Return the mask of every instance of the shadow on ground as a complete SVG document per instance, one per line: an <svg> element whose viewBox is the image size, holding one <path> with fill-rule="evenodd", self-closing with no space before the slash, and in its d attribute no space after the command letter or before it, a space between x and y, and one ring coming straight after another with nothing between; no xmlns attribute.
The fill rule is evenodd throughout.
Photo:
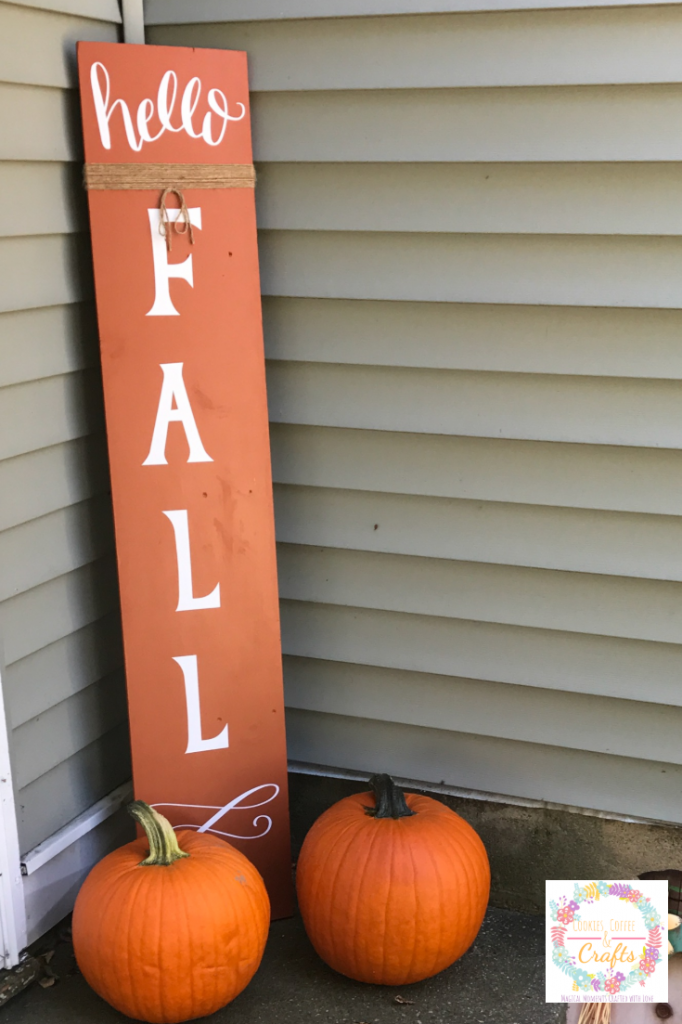
<svg viewBox="0 0 682 1024"><path fill-rule="evenodd" d="M206 1020L214 1024L558 1024L565 1019L563 1007L544 1004L544 918L490 908L475 944L461 960L432 980L398 989L370 986L348 980L327 968L314 953L298 917L273 924L263 962L249 988L227 1007ZM36 985L13 999L0 1013L1 1024L120 1024L128 1019L105 1004L91 991L77 970L70 942L61 940L49 965L60 978L48 989ZM396 1002L396 996L410 1002Z"/></svg>

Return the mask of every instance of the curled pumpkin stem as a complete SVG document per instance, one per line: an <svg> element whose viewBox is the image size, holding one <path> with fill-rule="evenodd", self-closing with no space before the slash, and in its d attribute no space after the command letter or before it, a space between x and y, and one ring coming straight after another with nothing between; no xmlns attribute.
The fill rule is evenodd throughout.
<svg viewBox="0 0 682 1024"><path fill-rule="evenodd" d="M404 792L395 783L388 774L376 774L370 778L369 783L375 794L375 807L365 809L367 814L376 818L392 818L397 819L401 817L413 816L415 813L407 805Z"/></svg>
<svg viewBox="0 0 682 1024"><path fill-rule="evenodd" d="M128 813L141 825L145 832L149 845L149 855L141 862L141 866L169 866L177 860L191 856L180 848L173 827L167 819L143 801L133 801L127 808Z"/></svg>

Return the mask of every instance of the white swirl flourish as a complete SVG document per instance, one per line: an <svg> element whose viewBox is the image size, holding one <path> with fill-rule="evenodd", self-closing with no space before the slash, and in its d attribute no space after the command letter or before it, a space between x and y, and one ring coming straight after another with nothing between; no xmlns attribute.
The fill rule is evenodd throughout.
<svg viewBox="0 0 682 1024"><path fill-rule="evenodd" d="M266 814L257 815L251 823L257 830L262 822L266 823L264 829L256 834L249 836L239 835L219 830L213 827L217 823L227 814L233 810L255 809L269 803L279 795L280 787L273 783L267 783L255 787L241 794L223 806L209 805L190 805L175 803L158 803L151 805L156 809L175 807L186 809L211 811L215 812L200 826L194 823L189 823L174 825L175 830L186 828L194 829L200 832L208 832L229 838L245 840L261 838L268 834L272 827L272 819ZM265 789L271 789L272 793L267 798L254 803L243 803L241 802Z"/></svg>

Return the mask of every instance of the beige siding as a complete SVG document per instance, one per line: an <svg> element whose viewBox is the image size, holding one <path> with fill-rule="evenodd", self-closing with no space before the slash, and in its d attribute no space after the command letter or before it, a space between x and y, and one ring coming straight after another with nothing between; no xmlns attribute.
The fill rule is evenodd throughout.
<svg viewBox="0 0 682 1024"><path fill-rule="evenodd" d="M148 26L166 26L205 23L265 21L287 21L298 19L344 18L353 16L365 18L374 15L425 14L456 11L486 11L565 8L642 6L641 0L457 0L456 6L453 0L360 0L291 0L285 5L279 0L253 0L246 6L242 0L145 0L145 21ZM656 5L675 3L679 0L656 0ZM80 4L84 0L70 0Z"/></svg>
<svg viewBox="0 0 682 1024"><path fill-rule="evenodd" d="M80 148L74 48L77 39L117 40L120 17L115 0L46 2L0 4L0 187L7 201L0 227L0 593L0 633L5 701L10 728L21 850L27 852L130 776L109 489L85 207L80 181Z"/></svg>
<svg viewBox="0 0 682 1024"><path fill-rule="evenodd" d="M682 100L682 12L679 5L566 4L510 2L504 14L487 2L414 4L414 0L300 0L288 5L255 0L246 8L232 0L147 0L150 42L246 49L250 63L279 560L289 751L296 761L364 771L383 770L433 783L680 822L682 675L682 213L680 177Z"/></svg>

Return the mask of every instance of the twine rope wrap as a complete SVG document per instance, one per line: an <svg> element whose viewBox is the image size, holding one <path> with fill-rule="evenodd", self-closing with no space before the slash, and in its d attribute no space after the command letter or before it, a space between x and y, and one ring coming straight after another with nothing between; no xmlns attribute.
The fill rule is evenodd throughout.
<svg viewBox="0 0 682 1024"><path fill-rule="evenodd" d="M102 163L85 163L83 181L86 190L162 190L166 184L178 189L187 188L213 189L218 188L255 188L255 170L252 164L208 164Z"/></svg>
<svg viewBox="0 0 682 1024"><path fill-rule="evenodd" d="M190 217L181 188L215 189L228 188L255 188L255 170L252 164L200 164L106 163L84 163L83 182L85 190L161 190L159 208L160 212L159 231L165 238L168 251L172 249L172 229L178 234L188 234L190 243L194 245L194 235ZM180 211L177 220L171 221L166 204L169 195L175 195L178 200ZM165 186L158 183L164 181L173 183Z"/></svg>

